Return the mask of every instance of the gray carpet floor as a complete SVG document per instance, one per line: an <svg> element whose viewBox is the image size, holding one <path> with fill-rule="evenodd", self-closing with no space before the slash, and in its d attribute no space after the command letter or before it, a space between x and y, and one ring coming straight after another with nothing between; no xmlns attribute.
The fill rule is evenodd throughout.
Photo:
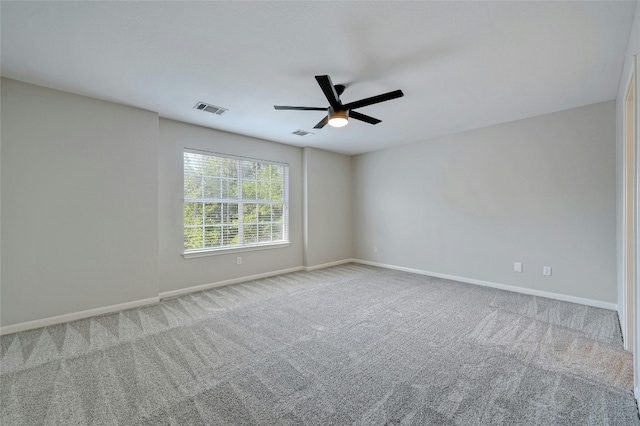
<svg viewBox="0 0 640 426"><path fill-rule="evenodd" d="M640 425L637 408L632 392L632 355L623 350L616 312L434 278L352 264L327 269L284 275L168 299L159 304L1 337L1 425L515 425Z"/></svg>

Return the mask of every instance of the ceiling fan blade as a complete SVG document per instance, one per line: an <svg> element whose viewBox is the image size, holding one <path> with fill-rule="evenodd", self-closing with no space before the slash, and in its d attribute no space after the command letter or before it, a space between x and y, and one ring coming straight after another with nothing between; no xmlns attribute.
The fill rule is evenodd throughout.
<svg viewBox="0 0 640 426"><path fill-rule="evenodd" d="M379 123L382 121L380 120L364 114L362 114L356 111L349 111L349 117L358 120L374 125Z"/></svg>
<svg viewBox="0 0 640 426"><path fill-rule="evenodd" d="M328 122L329 117L327 116L326 116L319 122L313 127L316 129L320 129L324 127Z"/></svg>
<svg viewBox="0 0 640 426"><path fill-rule="evenodd" d="M363 99L343 105L343 108L352 110L358 108L390 100L404 96L403 92L400 90L397 90L390 92L368 98Z"/></svg>
<svg viewBox="0 0 640 426"><path fill-rule="evenodd" d="M329 76L327 75L314 76L330 104L334 109L340 109L341 105L341 102L336 91L334 86Z"/></svg>
<svg viewBox="0 0 640 426"><path fill-rule="evenodd" d="M326 111L327 109L328 108L316 107L312 107L292 106L284 106L274 105L275 110L300 110L321 111Z"/></svg>

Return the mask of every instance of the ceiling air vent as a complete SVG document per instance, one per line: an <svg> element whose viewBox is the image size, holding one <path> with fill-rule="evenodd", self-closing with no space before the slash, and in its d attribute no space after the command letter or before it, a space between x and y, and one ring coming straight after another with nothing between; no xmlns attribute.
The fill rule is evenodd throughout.
<svg viewBox="0 0 640 426"><path fill-rule="evenodd" d="M218 115L222 115L229 110L227 110L227 109L213 105L202 102L198 102L194 107L196 109L204 111Z"/></svg>
<svg viewBox="0 0 640 426"><path fill-rule="evenodd" d="M315 133L305 131L300 129L293 132L292 133L292 134L300 136L305 136L312 135Z"/></svg>

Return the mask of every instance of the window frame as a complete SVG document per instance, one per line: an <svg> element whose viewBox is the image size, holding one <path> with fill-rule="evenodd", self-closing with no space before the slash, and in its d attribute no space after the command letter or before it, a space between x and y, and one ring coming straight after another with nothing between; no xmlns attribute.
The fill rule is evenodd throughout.
<svg viewBox="0 0 640 426"><path fill-rule="evenodd" d="M268 249L290 247L289 230L289 164L284 162L221 153L185 147L182 151L182 211L182 227L183 247L182 254L184 258L194 258L207 256ZM185 171L185 157L187 153L233 160L237 161L238 191L237 199L238 209L238 227L243 227L243 204L282 204L283 208L283 239L275 241L250 243L244 243L230 246L210 247L204 247L193 249L186 249L184 242L187 226L184 213L185 207L188 202L207 202L229 203L229 199L223 198L213 201L203 196L199 198L187 198L185 192L185 185L187 178ZM263 200L248 200L240 198L242 183L250 179L244 179L242 171L242 161L246 161L284 167L282 201L269 199L267 203ZM202 223L203 230L206 225ZM254 182L262 182L258 180Z"/></svg>

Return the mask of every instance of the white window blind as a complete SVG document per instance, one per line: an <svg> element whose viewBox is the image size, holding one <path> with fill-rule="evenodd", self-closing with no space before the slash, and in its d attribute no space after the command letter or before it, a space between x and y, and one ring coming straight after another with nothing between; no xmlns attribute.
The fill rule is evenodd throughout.
<svg viewBox="0 0 640 426"><path fill-rule="evenodd" d="M208 251L268 245L288 242L288 200L289 168L287 164L253 159L229 156L192 150L184 150L184 252Z"/></svg>

